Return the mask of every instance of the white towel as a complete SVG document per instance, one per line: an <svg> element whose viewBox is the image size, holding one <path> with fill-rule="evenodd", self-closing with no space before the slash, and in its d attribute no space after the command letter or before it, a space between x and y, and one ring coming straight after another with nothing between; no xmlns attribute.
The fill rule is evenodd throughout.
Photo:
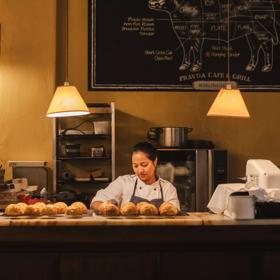
<svg viewBox="0 0 280 280"><path fill-rule="evenodd" d="M265 201L272 202L278 202L279 204L280 200L280 189L278 188L273 188L269 189L265 189L267 194Z"/></svg>
<svg viewBox="0 0 280 280"><path fill-rule="evenodd" d="M246 191L250 194L248 195L253 195L260 201L267 201L268 199L268 195L265 189L255 187L251 187L249 190L246 185L247 184L239 183L233 183L229 184L220 184L218 185L207 206L212 212L219 214L223 213L226 208L227 209L229 196L234 192L241 191ZM280 191L279 193L279 201L280 199Z"/></svg>

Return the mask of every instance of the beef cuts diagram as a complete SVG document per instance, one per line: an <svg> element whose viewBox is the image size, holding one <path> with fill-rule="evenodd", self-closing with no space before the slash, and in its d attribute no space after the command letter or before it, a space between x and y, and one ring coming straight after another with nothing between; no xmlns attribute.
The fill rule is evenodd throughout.
<svg viewBox="0 0 280 280"><path fill-rule="evenodd" d="M214 89L216 85L229 79L237 83L240 88L246 90L279 90L280 62L280 3L270 0L132 0L89 0L89 89L115 89L194 90L194 84L201 81L209 83L209 89Z"/></svg>

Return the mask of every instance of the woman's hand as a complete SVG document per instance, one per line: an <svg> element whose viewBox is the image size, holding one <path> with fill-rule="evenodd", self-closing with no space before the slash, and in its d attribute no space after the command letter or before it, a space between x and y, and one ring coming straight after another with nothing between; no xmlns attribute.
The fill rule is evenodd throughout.
<svg viewBox="0 0 280 280"><path fill-rule="evenodd" d="M100 206L101 206L103 202L101 201L96 201L92 203L91 206L91 207L97 215L98 215L102 214L100 212Z"/></svg>
<svg viewBox="0 0 280 280"><path fill-rule="evenodd" d="M173 216L177 215L179 211L176 206L175 207L172 203L168 202L165 202L161 204L159 208L160 215Z"/></svg>

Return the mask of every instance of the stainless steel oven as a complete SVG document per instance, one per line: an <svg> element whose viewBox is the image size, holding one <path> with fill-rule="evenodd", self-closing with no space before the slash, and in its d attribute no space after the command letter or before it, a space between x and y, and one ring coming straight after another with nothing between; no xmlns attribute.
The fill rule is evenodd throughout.
<svg viewBox="0 0 280 280"><path fill-rule="evenodd" d="M158 148L158 163L157 172L159 176L171 182L176 187L182 211L206 211L208 202L218 184L228 182L228 153L226 150L210 149L198 149Z"/></svg>

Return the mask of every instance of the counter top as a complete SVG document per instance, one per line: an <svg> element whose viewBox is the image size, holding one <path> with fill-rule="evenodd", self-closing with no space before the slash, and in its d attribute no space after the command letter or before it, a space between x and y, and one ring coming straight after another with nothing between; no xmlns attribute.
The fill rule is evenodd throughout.
<svg viewBox="0 0 280 280"><path fill-rule="evenodd" d="M135 218L113 217L90 216L78 217L78 218L63 216L53 218L49 217L32 218L28 217L12 217L0 216L0 227L27 226L228 226L273 225L280 225L280 219L266 219L244 220L234 220L224 216L223 215L211 214L207 212L190 212L188 215L168 218Z"/></svg>

